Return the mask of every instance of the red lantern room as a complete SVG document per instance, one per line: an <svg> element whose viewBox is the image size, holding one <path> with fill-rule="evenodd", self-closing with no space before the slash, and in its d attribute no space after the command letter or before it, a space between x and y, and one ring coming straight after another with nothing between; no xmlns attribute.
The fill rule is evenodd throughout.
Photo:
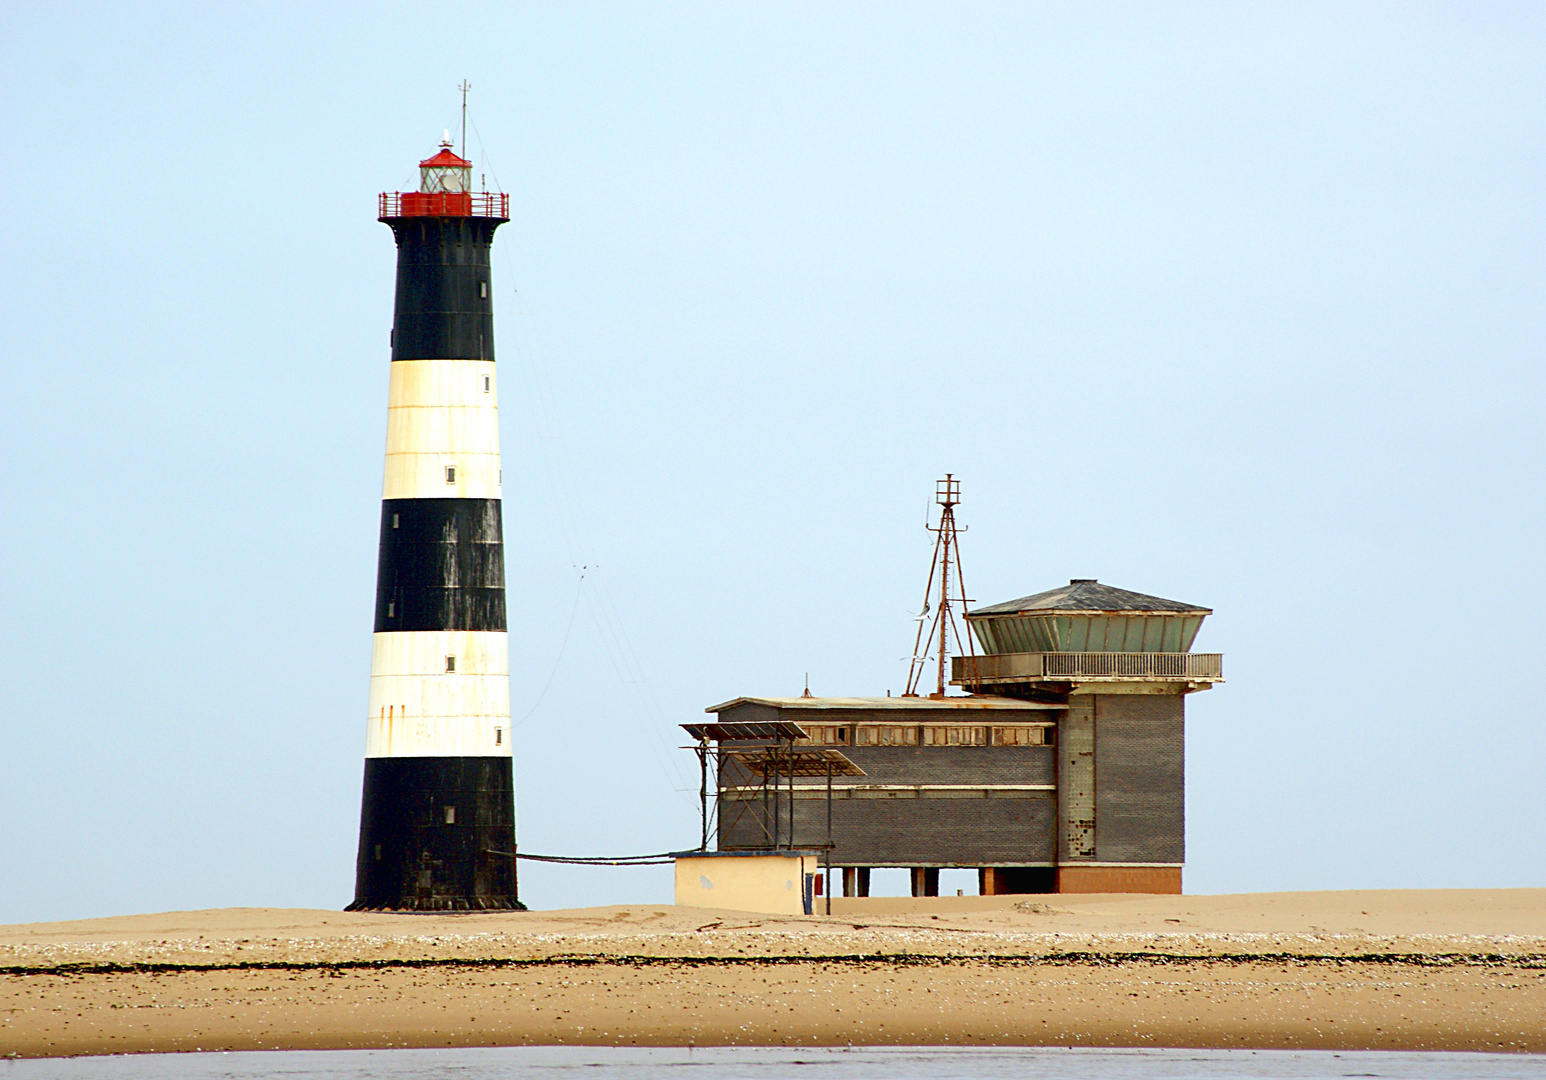
<svg viewBox="0 0 1546 1080"><path fill-rule="evenodd" d="M471 182L471 162L455 154L447 134L436 154L419 163L421 182L419 192L381 193L379 218L384 221L407 217L485 217L508 220L508 195L503 193L473 192Z"/></svg>
<svg viewBox="0 0 1546 1080"><path fill-rule="evenodd" d="M470 161L462 158L452 151L449 138L442 141L438 154L419 163L421 178L420 193L453 193L470 192Z"/></svg>

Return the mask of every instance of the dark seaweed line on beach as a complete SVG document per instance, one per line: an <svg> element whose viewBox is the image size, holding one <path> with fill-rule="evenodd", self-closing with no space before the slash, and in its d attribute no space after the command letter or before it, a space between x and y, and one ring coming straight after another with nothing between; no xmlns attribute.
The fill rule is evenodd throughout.
<svg viewBox="0 0 1546 1080"><path fill-rule="evenodd" d="M998 966L1201 966L1267 964L1310 966L1384 965L1429 968L1509 967L1546 969L1546 954L1399 953L1327 954L1279 953L1210 954L1064 952L1040 954L949 955L897 953L806 955L668 957L663 956L570 954L535 958L415 958L331 961L246 961L204 964L160 962L129 963L110 962L0 967L0 976L77 976L107 974L164 974L253 971L335 972L395 969L494 969L560 967L726 967L760 965L832 965L889 967Z"/></svg>

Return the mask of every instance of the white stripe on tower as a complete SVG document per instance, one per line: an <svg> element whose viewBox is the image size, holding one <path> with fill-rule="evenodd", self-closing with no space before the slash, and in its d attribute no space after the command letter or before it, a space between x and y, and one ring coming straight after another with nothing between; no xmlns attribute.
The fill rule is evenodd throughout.
<svg viewBox="0 0 1546 1080"><path fill-rule="evenodd" d="M477 360L428 359L395 361L391 366L386 455L383 499L422 498L501 498L501 473L498 437L497 386L494 361Z"/></svg>
<svg viewBox="0 0 1546 1080"><path fill-rule="evenodd" d="M366 757L510 756L507 634L501 630L418 630L377 632L374 639ZM501 499L496 375L493 361L432 359L395 361L391 365L383 499Z"/></svg>
<svg viewBox="0 0 1546 1080"><path fill-rule="evenodd" d="M507 636L504 632L446 631L376 633L374 637L366 756L370 758L446 756L459 757L511 755Z"/></svg>

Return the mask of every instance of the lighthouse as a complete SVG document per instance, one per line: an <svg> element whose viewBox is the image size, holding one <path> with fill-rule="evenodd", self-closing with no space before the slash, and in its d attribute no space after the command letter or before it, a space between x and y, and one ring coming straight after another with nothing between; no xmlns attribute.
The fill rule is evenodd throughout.
<svg viewBox="0 0 1546 1080"><path fill-rule="evenodd" d="M435 155L421 162L419 191L381 194L378 218L393 230L398 251L372 656L355 898L348 910L523 909L517 891L505 587L490 254L494 233L508 218L508 194L472 191L470 162L453 152L448 135Z"/></svg>

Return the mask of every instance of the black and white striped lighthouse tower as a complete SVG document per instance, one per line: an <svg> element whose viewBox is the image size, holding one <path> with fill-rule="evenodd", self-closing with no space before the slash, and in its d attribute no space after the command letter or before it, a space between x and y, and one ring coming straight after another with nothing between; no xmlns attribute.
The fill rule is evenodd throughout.
<svg viewBox="0 0 1546 1080"><path fill-rule="evenodd" d="M381 194L379 218L394 231L398 253L386 448L364 780L355 898L349 909L518 909L506 616L490 253L495 230L508 219L508 195L471 191L470 163L452 151L448 135L438 154L420 163L420 191Z"/></svg>

